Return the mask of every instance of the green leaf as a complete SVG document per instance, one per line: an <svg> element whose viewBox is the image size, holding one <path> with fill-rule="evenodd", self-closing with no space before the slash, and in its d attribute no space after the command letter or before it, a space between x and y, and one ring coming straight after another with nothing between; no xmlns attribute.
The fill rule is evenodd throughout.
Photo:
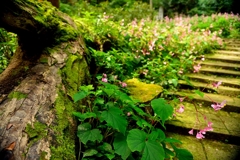
<svg viewBox="0 0 240 160"><path fill-rule="evenodd" d="M103 111L101 115L102 119L104 119L107 123L107 124L115 129L119 130L121 133L125 134L126 129L127 125L127 120L123 117L121 116L122 112L123 111L116 107L109 107L109 110L107 111Z"/></svg>
<svg viewBox="0 0 240 160"><path fill-rule="evenodd" d="M198 90L194 90L195 93L202 97L204 97L204 93Z"/></svg>
<svg viewBox="0 0 240 160"><path fill-rule="evenodd" d="M131 152L129 148L127 143L127 139L126 139L127 137L122 134L117 134L115 138L114 139L113 145L114 147L115 153L121 156L122 159L125 160L128 158Z"/></svg>
<svg viewBox="0 0 240 160"><path fill-rule="evenodd" d="M116 90L115 93L116 98L117 98L124 102L132 102L132 99L125 93L118 90Z"/></svg>
<svg viewBox="0 0 240 160"><path fill-rule="evenodd" d="M127 143L129 147L132 152L137 151L141 152L144 148L145 146L145 142L147 138L147 134L145 132L138 129L134 129L130 130L128 135L127 138Z"/></svg>
<svg viewBox="0 0 240 160"><path fill-rule="evenodd" d="M94 101L94 104L104 104L104 99L98 97L98 99L97 97Z"/></svg>
<svg viewBox="0 0 240 160"><path fill-rule="evenodd" d="M111 145L108 143L104 142L101 146L98 147L99 150L105 151L110 153L114 153L114 152Z"/></svg>
<svg viewBox="0 0 240 160"><path fill-rule="evenodd" d="M84 91L81 91L77 92L76 95L75 93L73 97L74 103L75 103L84 98L88 96L88 92Z"/></svg>
<svg viewBox="0 0 240 160"><path fill-rule="evenodd" d="M167 158L167 159L171 157L169 156L174 157L175 155L175 153L169 149L168 148L164 148L165 154L165 158Z"/></svg>
<svg viewBox="0 0 240 160"><path fill-rule="evenodd" d="M101 82L99 83L105 86L105 88L112 89L116 90L120 88L119 87L115 85L107 83ZM105 53L104 52L104 54L105 54Z"/></svg>
<svg viewBox="0 0 240 160"><path fill-rule="evenodd" d="M143 119L138 117L136 119L137 122L136 123L139 127L144 128L147 126L147 127L151 128L152 126L152 125Z"/></svg>
<svg viewBox="0 0 240 160"><path fill-rule="evenodd" d="M127 137L127 143L131 151L134 152L134 151L143 152L142 158L140 159L145 160L164 160L165 156L164 150L162 146L158 142L153 139L156 139L158 137L158 133L155 131L148 137L150 137L147 141L147 135L145 132L138 129L132 129L129 133Z"/></svg>
<svg viewBox="0 0 240 160"><path fill-rule="evenodd" d="M110 160L111 160L116 157L115 156L114 154L105 154L106 157Z"/></svg>
<svg viewBox="0 0 240 160"><path fill-rule="evenodd" d="M155 141L149 140L145 142L145 146L143 152L143 154L141 160L164 160L165 156L165 153L163 147L158 143Z"/></svg>
<svg viewBox="0 0 240 160"><path fill-rule="evenodd" d="M175 87L177 87L178 83L178 79L172 79L172 82Z"/></svg>
<svg viewBox="0 0 240 160"><path fill-rule="evenodd" d="M157 131L153 131L149 134L148 138L149 140L156 141L156 140L158 137L158 132Z"/></svg>
<svg viewBox="0 0 240 160"><path fill-rule="evenodd" d="M80 90L83 91L88 92L92 90L94 90L94 89L93 85L88 85L86 86L80 86Z"/></svg>
<svg viewBox="0 0 240 160"><path fill-rule="evenodd" d="M100 130L98 129L92 129L91 131L91 125L89 123L85 123L78 126L78 128L77 135L80 139L83 144L85 144L89 141L93 141L93 142L97 140L97 141L102 142L100 141L104 138L103 137Z"/></svg>
<svg viewBox="0 0 240 160"><path fill-rule="evenodd" d="M156 114L160 117L162 121L162 125L164 126L164 122L170 117L173 115L173 107L166 102L163 98L158 98L160 99L155 99L151 101L151 105L153 109L155 114Z"/></svg>
<svg viewBox="0 0 240 160"><path fill-rule="evenodd" d="M131 108L135 110L136 111L138 115L144 116L148 116L147 115L142 109L135 105L131 103L130 104Z"/></svg>
<svg viewBox="0 0 240 160"><path fill-rule="evenodd" d="M89 157L97 154L99 152L97 150L93 149L88 149L90 150L86 150L83 154L83 157Z"/></svg>
<svg viewBox="0 0 240 160"><path fill-rule="evenodd" d="M88 118L93 118L91 117L96 118L96 114L91 112L82 113L78 112L73 112L73 115L77 117L80 121L83 121Z"/></svg>
<svg viewBox="0 0 240 160"><path fill-rule="evenodd" d="M103 91L109 96L107 97L111 97L115 92L115 90L113 89L108 89L104 88Z"/></svg>
<svg viewBox="0 0 240 160"><path fill-rule="evenodd" d="M164 142L171 143L178 143L182 144L183 143L179 140L172 138L166 138L165 137Z"/></svg>
<svg viewBox="0 0 240 160"><path fill-rule="evenodd" d="M193 160L193 156L188 150L184 149L177 149L175 150L177 158L180 160Z"/></svg>
<svg viewBox="0 0 240 160"><path fill-rule="evenodd" d="M163 142L161 141L165 140L166 137L164 132L160 129L156 129L157 133L158 131L158 136L157 140L160 142Z"/></svg>

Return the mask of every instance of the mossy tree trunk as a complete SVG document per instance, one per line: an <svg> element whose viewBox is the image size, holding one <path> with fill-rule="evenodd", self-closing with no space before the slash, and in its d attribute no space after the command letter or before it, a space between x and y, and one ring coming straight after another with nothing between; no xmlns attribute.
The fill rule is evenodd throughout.
<svg viewBox="0 0 240 160"><path fill-rule="evenodd" d="M18 47L8 67L0 76L0 149L4 148L14 141L16 144L14 150L15 160L21 160L26 159L30 160L43 159L75 159L75 145L76 123L71 113L76 110L76 104L74 104L71 97L78 89L80 85L86 84L89 76L88 71L88 66L86 60L86 50L82 39L77 30L77 27L73 20L66 15L62 13L56 8L50 5L50 2L37 0L2 0L0 7L0 26L18 35Z"/></svg>

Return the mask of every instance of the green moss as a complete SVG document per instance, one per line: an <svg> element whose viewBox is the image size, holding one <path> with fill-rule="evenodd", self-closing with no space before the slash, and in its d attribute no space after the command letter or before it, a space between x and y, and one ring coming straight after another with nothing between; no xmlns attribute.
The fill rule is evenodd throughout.
<svg viewBox="0 0 240 160"><path fill-rule="evenodd" d="M45 158L47 154L46 152L41 152L40 156L40 160L45 160Z"/></svg>
<svg viewBox="0 0 240 160"><path fill-rule="evenodd" d="M81 57L76 55L70 55L66 63L66 67L62 70L62 76L64 79L64 83L66 87L67 85L68 90L67 91L69 96L70 94L71 98L78 90L81 84L83 84L85 80L86 76L86 70L88 70L87 64L85 60Z"/></svg>
<svg viewBox="0 0 240 160"><path fill-rule="evenodd" d="M47 136L48 131L47 130L47 126L44 124L39 122L35 122L33 125L33 126L30 124L27 125L25 130L29 137L30 142L31 140L30 145L42 138Z"/></svg>
<svg viewBox="0 0 240 160"><path fill-rule="evenodd" d="M72 160L70 159L76 160L75 152L75 148L76 132L77 125L72 113L78 109L76 105L69 96L72 97L78 90L81 84L85 84L86 78L88 75L88 67L86 62L82 55L78 54L71 55L71 53L64 52L68 54L68 58L65 66L60 72L63 82L65 90L58 92L58 96L55 102L56 120L57 125L53 126L52 130L53 129L55 133L55 144L52 145L51 150L51 159L61 159ZM62 89L62 86L58 87Z"/></svg>
<svg viewBox="0 0 240 160"><path fill-rule="evenodd" d="M64 93L60 92L59 91L58 97L55 103L56 112L57 124L53 128L56 137L55 142L51 148L51 150L52 154L51 159L65 159L67 160L76 159L75 154L75 138L76 133L74 128L75 128L72 112L75 111L73 102L66 97Z"/></svg>
<svg viewBox="0 0 240 160"><path fill-rule="evenodd" d="M48 63L48 58L47 57L43 57L40 59L40 63Z"/></svg>
<svg viewBox="0 0 240 160"><path fill-rule="evenodd" d="M126 81L127 85L128 90L129 88L130 93L133 98L141 101L142 102L147 102L152 100L153 99L163 91L163 88L161 86L154 84L147 84L139 81L138 79L134 78Z"/></svg>
<svg viewBox="0 0 240 160"><path fill-rule="evenodd" d="M19 101L19 99L23 99L27 97L27 94L26 94L16 91L12 92L8 95L8 98L13 99L13 98L17 98Z"/></svg>

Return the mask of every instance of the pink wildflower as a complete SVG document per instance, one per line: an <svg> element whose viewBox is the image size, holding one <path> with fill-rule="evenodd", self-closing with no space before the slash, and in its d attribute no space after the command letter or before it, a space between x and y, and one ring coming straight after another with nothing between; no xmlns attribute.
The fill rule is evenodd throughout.
<svg viewBox="0 0 240 160"><path fill-rule="evenodd" d="M124 82L119 82L119 84L123 87L127 87L127 84Z"/></svg>
<svg viewBox="0 0 240 160"><path fill-rule="evenodd" d="M221 86L222 82L223 81L218 81L220 82L214 83L216 82L212 83L213 87L218 88L220 84Z"/></svg>
<svg viewBox="0 0 240 160"><path fill-rule="evenodd" d="M196 136L197 139L201 139L205 138L203 135L204 133L200 131L200 132L197 133Z"/></svg>
<svg viewBox="0 0 240 160"><path fill-rule="evenodd" d="M184 102L183 101L185 98L186 97L181 97L179 98L180 102Z"/></svg>
<svg viewBox="0 0 240 160"><path fill-rule="evenodd" d="M193 129L191 129L188 133L192 135L193 135Z"/></svg>
<svg viewBox="0 0 240 160"><path fill-rule="evenodd" d="M199 72L199 71L201 68L200 64L193 66L194 70L194 73Z"/></svg>
<svg viewBox="0 0 240 160"><path fill-rule="evenodd" d="M177 110L175 110L179 113L183 113L184 111L184 105L181 104L180 108Z"/></svg>
<svg viewBox="0 0 240 160"><path fill-rule="evenodd" d="M107 78L102 78L102 82L108 82Z"/></svg>
<svg viewBox="0 0 240 160"><path fill-rule="evenodd" d="M213 131L212 125L213 123L212 122L208 122L208 126L203 129L203 131L206 131L204 132L209 131Z"/></svg>
<svg viewBox="0 0 240 160"><path fill-rule="evenodd" d="M224 102L212 104L211 107L213 107L215 111L222 109L226 104L226 100L222 101Z"/></svg>

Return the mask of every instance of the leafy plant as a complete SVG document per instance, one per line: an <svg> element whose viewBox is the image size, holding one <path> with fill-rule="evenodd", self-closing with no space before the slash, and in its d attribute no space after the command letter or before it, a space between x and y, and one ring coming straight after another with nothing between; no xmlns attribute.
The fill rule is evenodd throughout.
<svg viewBox="0 0 240 160"><path fill-rule="evenodd" d="M17 42L16 35L12 33L5 31L7 30L1 29L0 30L0 73L6 68L8 64L11 57L15 51L16 50Z"/></svg>
<svg viewBox="0 0 240 160"><path fill-rule="evenodd" d="M116 85L102 82L100 84L95 90L91 85L80 87L80 91L74 95L73 99L78 104L81 100L87 102L88 106L86 106L79 104L79 111L73 113L78 119L80 123L78 127L77 135L79 139L82 150L79 151L83 158L84 159L94 159L98 158L109 159L117 158L126 159L129 157L134 157L135 159L154 160L154 159L158 160L176 156L181 157L185 156L192 157L191 153L186 151L182 154L180 154L181 149L178 148L173 144L182 142L177 140L166 138L165 134L163 130L165 121L172 117L173 113L173 108L166 100L161 98L153 100L148 104L143 105L146 106L150 105L152 112L147 113L143 110L147 109L139 103L137 103L133 100L124 92L122 88ZM174 152L169 149L170 145L174 150Z"/></svg>

